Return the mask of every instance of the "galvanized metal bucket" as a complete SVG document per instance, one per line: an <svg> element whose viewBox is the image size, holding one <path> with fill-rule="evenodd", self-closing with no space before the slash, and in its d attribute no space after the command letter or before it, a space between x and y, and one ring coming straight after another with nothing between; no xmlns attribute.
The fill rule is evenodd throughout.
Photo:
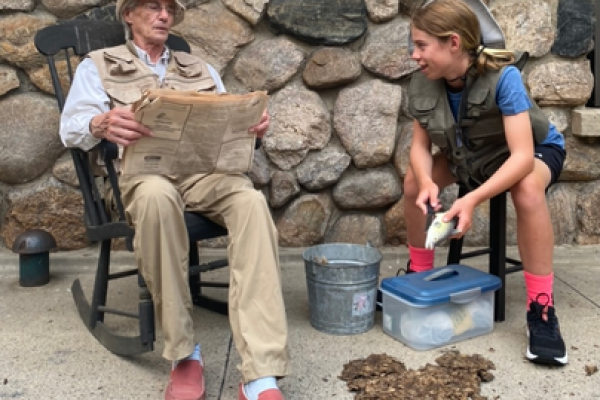
<svg viewBox="0 0 600 400"><path fill-rule="evenodd" d="M310 312L310 323L316 329L323 332L338 335L351 335L365 332L372 328L374 324L377 286L382 255L378 250L370 246L339 243L341 244L326 244L310 247L303 254L305 266Z"/></svg>

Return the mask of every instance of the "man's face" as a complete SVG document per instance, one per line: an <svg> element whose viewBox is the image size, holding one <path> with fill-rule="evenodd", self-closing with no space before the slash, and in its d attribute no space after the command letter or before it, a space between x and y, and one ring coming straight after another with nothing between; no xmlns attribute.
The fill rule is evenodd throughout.
<svg viewBox="0 0 600 400"><path fill-rule="evenodd" d="M164 45L168 37L171 26L172 27L176 13L180 11L174 0L139 0L136 6L132 9L126 10L123 14L124 20L130 25L134 41L138 46L143 48L146 45Z"/></svg>

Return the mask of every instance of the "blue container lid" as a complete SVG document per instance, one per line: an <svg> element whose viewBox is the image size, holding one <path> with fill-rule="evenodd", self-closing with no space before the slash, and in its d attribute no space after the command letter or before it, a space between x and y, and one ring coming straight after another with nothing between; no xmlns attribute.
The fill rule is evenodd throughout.
<svg viewBox="0 0 600 400"><path fill-rule="evenodd" d="M502 284L498 277L467 266L456 264L452 264L438 268L425 272L408 274L404 276L382 279L381 290L414 305L422 307L451 302L456 303L468 303L483 293L499 289Z"/></svg>

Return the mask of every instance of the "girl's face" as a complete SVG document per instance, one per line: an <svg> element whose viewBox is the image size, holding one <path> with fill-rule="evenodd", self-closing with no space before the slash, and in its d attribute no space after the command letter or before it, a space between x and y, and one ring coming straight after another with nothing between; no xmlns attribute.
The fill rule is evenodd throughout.
<svg viewBox="0 0 600 400"><path fill-rule="evenodd" d="M456 77L455 73L457 56L460 52L460 41L458 35L452 35L447 40L443 41L425 32L411 26L411 33L414 46L412 57L419 65L423 73L428 79L433 80L444 78L451 79Z"/></svg>

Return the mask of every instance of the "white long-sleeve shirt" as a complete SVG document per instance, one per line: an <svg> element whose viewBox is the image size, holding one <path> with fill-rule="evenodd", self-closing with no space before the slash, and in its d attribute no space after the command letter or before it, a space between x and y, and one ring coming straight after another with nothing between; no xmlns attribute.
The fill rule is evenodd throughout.
<svg viewBox="0 0 600 400"><path fill-rule="evenodd" d="M61 140L66 147L77 147L87 151L97 145L101 141L91 134L89 127L90 120L95 116L110 110L110 100L101 83L97 67L90 58L85 58L78 66L61 115L60 124L60 134ZM169 51L167 47L156 64L151 63L149 56L145 51L135 46L139 57L158 77L161 83L164 79L169 58ZM208 69L216 85L217 92L221 93L225 92L225 87L218 73L212 66L208 65Z"/></svg>

